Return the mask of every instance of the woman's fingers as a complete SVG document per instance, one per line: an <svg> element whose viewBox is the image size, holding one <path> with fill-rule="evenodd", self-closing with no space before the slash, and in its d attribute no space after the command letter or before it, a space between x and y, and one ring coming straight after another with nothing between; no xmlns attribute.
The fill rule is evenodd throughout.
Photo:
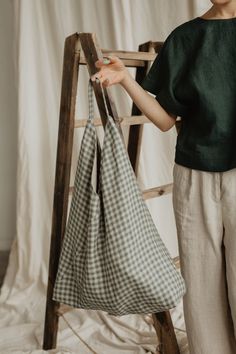
<svg viewBox="0 0 236 354"><path fill-rule="evenodd" d="M103 57L103 58L96 61L95 64L96 67L100 67L105 66L111 64L115 64L119 62L121 60L118 57L114 56L107 56Z"/></svg>
<svg viewBox="0 0 236 354"><path fill-rule="evenodd" d="M91 76L91 80L94 81L96 80L94 79L98 78L100 81L102 76L102 71L101 70L99 71L93 75Z"/></svg>
<svg viewBox="0 0 236 354"><path fill-rule="evenodd" d="M102 59L99 59L101 60L98 60L95 62L95 66L98 67L98 68L103 66L104 64Z"/></svg>
<svg viewBox="0 0 236 354"><path fill-rule="evenodd" d="M111 82L109 81L111 80L105 77L100 77L102 78L99 78L100 83L104 86L102 87L106 87L110 86Z"/></svg>
<svg viewBox="0 0 236 354"><path fill-rule="evenodd" d="M100 70L101 71L99 71L93 75L91 76L91 80L94 81L97 79L99 79L100 83L104 85L103 86L107 87L110 83L111 80L106 76L108 75L104 75L104 72Z"/></svg>
<svg viewBox="0 0 236 354"><path fill-rule="evenodd" d="M117 83L122 79L122 75L124 74L125 67L123 63L118 57L114 56L108 56L103 58L96 61L94 65L100 70L90 77L93 82L97 77L103 85L104 86L109 86L115 83ZM104 64L104 60L106 63L110 63L108 64Z"/></svg>
<svg viewBox="0 0 236 354"><path fill-rule="evenodd" d="M111 70L101 69L93 75L91 76L91 80L93 81L97 78L102 82L107 79L109 80L109 78L110 74L111 76L110 71Z"/></svg>
<svg viewBox="0 0 236 354"><path fill-rule="evenodd" d="M111 61L109 57L103 57L103 59L100 59L95 62L95 66L98 67L102 67L103 65L107 65L111 63Z"/></svg>

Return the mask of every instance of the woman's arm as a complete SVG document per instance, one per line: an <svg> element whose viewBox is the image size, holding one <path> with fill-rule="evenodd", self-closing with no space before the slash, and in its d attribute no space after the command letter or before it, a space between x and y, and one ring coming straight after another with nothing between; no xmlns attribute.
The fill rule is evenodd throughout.
<svg viewBox="0 0 236 354"><path fill-rule="evenodd" d="M168 130L175 124L176 120L176 116L171 114L167 113L154 97L152 96L146 91L133 79L131 75L130 75L128 71L124 78L120 83L121 85L127 92L140 110L143 114L155 124L158 128L164 132Z"/></svg>
<svg viewBox="0 0 236 354"><path fill-rule="evenodd" d="M142 113L155 124L158 128L164 132L168 130L175 124L176 120L176 116L171 114L167 113L154 97L152 96L139 85L133 78L121 60L117 57L113 56L114 57L109 56L109 61L107 65L105 61L99 60L96 62L96 66L101 70L91 77L92 80L95 80L97 76L104 87L107 87L119 83L127 92L133 101Z"/></svg>

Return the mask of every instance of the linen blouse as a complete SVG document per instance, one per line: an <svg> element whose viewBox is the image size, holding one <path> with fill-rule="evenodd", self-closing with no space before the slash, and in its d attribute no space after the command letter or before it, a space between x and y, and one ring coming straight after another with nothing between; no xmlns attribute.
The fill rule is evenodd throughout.
<svg viewBox="0 0 236 354"><path fill-rule="evenodd" d="M172 113L180 117L182 121L181 128L177 137L175 156L175 162L186 167L206 171L223 172L236 167L236 18L224 19L204 19L199 16L176 27L165 40L159 53L156 57L147 75L141 84L144 89L154 94L157 101L168 113Z"/></svg>

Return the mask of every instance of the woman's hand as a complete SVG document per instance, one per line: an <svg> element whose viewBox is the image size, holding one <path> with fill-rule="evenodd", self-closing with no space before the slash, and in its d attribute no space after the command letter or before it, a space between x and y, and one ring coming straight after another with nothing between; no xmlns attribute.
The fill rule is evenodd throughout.
<svg viewBox="0 0 236 354"><path fill-rule="evenodd" d="M108 56L95 62L95 66L101 69L95 74L91 76L91 80L94 81L98 78L103 86L103 87L107 87L116 84L121 83L129 73L127 69L121 59L120 59L116 56Z"/></svg>
<svg viewBox="0 0 236 354"><path fill-rule="evenodd" d="M175 119L164 110L164 109L154 97L144 90L142 86L134 79L123 63L118 57L114 56L109 56L109 57L98 60L95 62L95 66L101 69L90 77L93 82L97 76L103 87L105 87L120 83L123 88L124 88L140 111L157 126L160 130L165 131L169 130L175 123Z"/></svg>

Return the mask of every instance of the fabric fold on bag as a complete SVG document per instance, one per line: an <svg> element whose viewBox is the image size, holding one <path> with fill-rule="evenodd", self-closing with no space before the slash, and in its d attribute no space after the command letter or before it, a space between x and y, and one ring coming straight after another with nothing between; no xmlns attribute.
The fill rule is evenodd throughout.
<svg viewBox="0 0 236 354"><path fill-rule="evenodd" d="M57 276L54 288L53 299L62 303L79 308L98 310L102 310L117 316L138 313L152 313L171 309L177 305L186 291L185 282L173 261L157 230L147 206L144 200L122 139L113 119L108 112L105 95L101 86L107 116L107 120L104 133L103 146L99 147L96 131L93 121L93 90L91 81L89 81L89 117L85 128L80 151L77 168L71 206L61 252ZM97 191L92 185L92 174L96 153L101 153L98 186Z"/></svg>

